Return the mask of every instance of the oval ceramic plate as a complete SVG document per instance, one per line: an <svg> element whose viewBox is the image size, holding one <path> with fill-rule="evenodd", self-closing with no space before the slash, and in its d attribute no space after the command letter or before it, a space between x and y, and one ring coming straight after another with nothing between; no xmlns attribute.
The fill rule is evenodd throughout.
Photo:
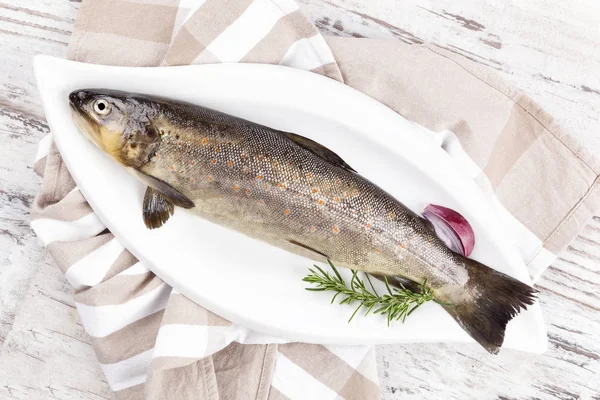
<svg viewBox="0 0 600 400"><path fill-rule="evenodd" d="M313 73L269 65L234 64L155 68L110 67L77 63L39 55L35 61L35 71L44 109L56 143L78 186L101 220L129 250L162 279L196 302L229 320L257 331L289 340L319 343L360 344L422 342L472 342L471 338L437 304L427 304L411 316L405 324L396 323L388 327L383 316L356 317L348 324L353 308L329 304L331 293L306 291L303 279L313 262L215 225L179 209L164 227L150 232L143 224L141 206L144 186L101 152L79 133L71 118L68 95L72 90L86 88L108 88L160 96L202 105L282 130L298 133L317 141L336 152L355 169L419 213L429 203L444 205L461 212L472 224L478 241L471 257L530 284L525 266L491 206L477 186L458 171L451 158L417 126L371 98L340 83ZM532 352L543 352L546 347L546 333L539 304L535 304L509 323L504 346Z"/></svg>

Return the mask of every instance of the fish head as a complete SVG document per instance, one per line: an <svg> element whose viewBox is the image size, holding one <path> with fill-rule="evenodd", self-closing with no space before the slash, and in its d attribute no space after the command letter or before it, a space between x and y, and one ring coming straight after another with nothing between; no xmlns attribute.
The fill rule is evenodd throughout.
<svg viewBox="0 0 600 400"><path fill-rule="evenodd" d="M157 103L148 101L142 96L138 96L123 92L97 89L73 91L69 96L69 100L74 121L81 132L99 148L120 163L128 167L139 168L148 162L157 150L161 142L159 132L154 123L159 112L159 107Z"/></svg>

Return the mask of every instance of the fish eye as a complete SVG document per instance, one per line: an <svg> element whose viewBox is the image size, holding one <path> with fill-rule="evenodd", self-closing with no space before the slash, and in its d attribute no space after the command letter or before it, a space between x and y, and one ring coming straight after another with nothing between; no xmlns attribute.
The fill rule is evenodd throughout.
<svg viewBox="0 0 600 400"><path fill-rule="evenodd" d="M106 100L102 99L99 99L94 102L93 106L94 112L98 114L98 115L105 116L109 114L111 109L110 110L110 105Z"/></svg>

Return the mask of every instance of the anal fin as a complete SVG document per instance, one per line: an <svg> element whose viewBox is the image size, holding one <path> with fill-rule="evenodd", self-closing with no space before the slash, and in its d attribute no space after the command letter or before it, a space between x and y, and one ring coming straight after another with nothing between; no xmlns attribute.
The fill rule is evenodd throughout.
<svg viewBox="0 0 600 400"><path fill-rule="evenodd" d="M370 273L370 275L382 281L385 281L387 277L387 282L392 286L397 288L401 288L403 287L415 293L421 293L421 285L414 281L404 277L397 275L387 275L379 273Z"/></svg>
<svg viewBox="0 0 600 400"><path fill-rule="evenodd" d="M143 201L143 219L145 224L148 229L155 229L160 227L165 224L170 217L174 212L174 205L162 194L150 187L148 187L145 193Z"/></svg>

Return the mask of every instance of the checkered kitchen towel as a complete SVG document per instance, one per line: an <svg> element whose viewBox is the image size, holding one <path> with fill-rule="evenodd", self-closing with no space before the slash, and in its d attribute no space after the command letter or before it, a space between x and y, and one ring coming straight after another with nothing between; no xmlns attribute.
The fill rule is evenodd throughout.
<svg viewBox="0 0 600 400"><path fill-rule="evenodd" d="M70 59L93 63L134 66L151 66L230 62L272 63L308 70L348 84L384 103L402 115L440 133L435 139L463 165L465 170L490 197L514 235L532 276L536 279L593 214L600 199L598 179L600 163L566 133L529 98L475 63L431 45L351 38L324 38L291 0L83 0L69 49ZM35 169L44 179L32 213L32 226L75 289L74 299L108 382L119 399L375 399L379 396L373 348L362 346L331 346L285 343L228 322L175 292L133 257L104 226L78 190L49 136L41 143Z"/></svg>

